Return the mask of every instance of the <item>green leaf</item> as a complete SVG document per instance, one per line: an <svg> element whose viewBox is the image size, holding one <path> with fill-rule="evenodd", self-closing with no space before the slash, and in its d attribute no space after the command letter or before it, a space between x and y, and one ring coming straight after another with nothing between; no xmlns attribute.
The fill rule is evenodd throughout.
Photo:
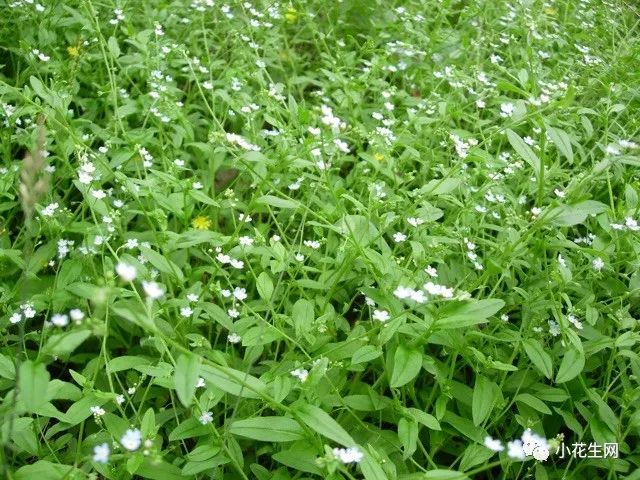
<svg viewBox="0 0 640 480"><path fill-rule="evenodd" d="M39 460L31 465L26 465L16 470L12 477L15 480L32 480L36 479L41 480L62 480L68 478L74 478L72 473L80 474L80 471L69 465L64 465L43 460Z"/></svg>
<svg viewBox="0 0 640 480"><path fill-rule="evenodd" d="M523 403L536 410L544 414L550 415L551 411L543 401L537 398L532 395L527 393L517 395L514 399L514 401Z"/></svg>
<svg viewBox="0 0 640 480"><path fill-rule="evenodd" d="M552 223L558 226L571 226L583 223L589 215L594 215L605 211L608 207L602 202L591 200L587 200L573 205L563 205L554 209L550 212L550 216Z"/></svg>
<svg viewBox="0 0 640 480"><path fill-rule="evenodd" d="M72 352L89 337L91 336L92 332L88 330L75 330L67 332L53 335L47 340L42 352L52 355L66 355Z"/></svg>
<svg viewBox="0 0 640 480"><path fill-rule="evenodd" d="M211 434L210 426L203 425L195 418L189 418L180 424L169 433L169 441L176 441Z"/></svg>
<svg viewBox="0 0 640 480"><path fill-rule="evenodd" d="M259 294L262 299L266 301L270 301L273 294L274 288L273 282L270 276L267 272L263 271L258 277L256 282L256 286Z"/></svg>
<svg viewBox="0 0 640 480"><path fill-rule="evenodd" d="M201 365L200 374L206 381L217 388L233 395L245 398L261 398L261 394L266 392L267 386L264 382L244 372L232 369L228 367L209 365Z"/></svg>
<svg viewBox="0 0 640 480"><path fill-rule="evenodd" d="M415 378L421 369L422 363L422 353L416 349L412 349L401 343L397 348L394 355L394 364L390 382L390 387L397 388L403 386Z"/></svg>
<svg viewBox="0 0 640 480"><path fill-rule="evenodd" d="M585 364L585 358L583 353L572 348L567 350L560 365L556 378L556 383L564 383L574 378L580 374Z"/></svg>
<svg viewBox="0 0 640 480"><path fill-rule="evenodd" d="M418 427L416 420L409 420L403 417L398 422L398 437L403 447L403 459L405 460L412 456L417 449Z"/></svg>
<svg viewBox="0 0 640 480"><path fill-rule="evenodd" d="M297 338L301 337L313 327L314 317L314 306L308 299L300 299L295 302L292 311L292 318Z"/></svg>
<svg viewBox="0 0 640 480"><path fill-rule="evenodd" d="M553 376L552 360L549 354L544 349L540 342L536 339L528 339L523 342L524 349L527 355L534 365L546 378L551 379Z"/></svg>
<svg viewBox="0 0 640 480"><path fill-rule="evenodd" d="M257 203L286 209L295 209L300 206L299 202L289 199L285 199L281 198L271 195L263 195L256 200Z"/></svg>
<svg viewBox="0 0 640 480"><path fill-rule="evenodd" d="M140 250L143 256L160 272L169 274L171 276L182 282L184 281L184 276L180 268L174 263L165 257L164 255L146 247L140 247Z"/></svg>
<svg viewBox="0 0 640 480"><path fill-rule="evenodd" d="M497 384L493 382L481 375L477 375L472 398L472 416L474 425L479 426L488 417L491 412L499 394L500 389Z"/></svg>
<svg viewBox="0 0 640 480"><path fill-rule="evenodd" d="M435 196L450 193L458 188L463 181L459 178L444 178L442 179L435 179L431 180L425 185L419 189L420 194L428 195L433 195Z"/></svg>
<svg viewBox="0 0 640 480"><path fill-rule="evenodd" d="M371 452L375 452L371 446L369 446L369 449L363 451L364 457L360 463L360 468L365 480L389 480L389 476L385 472L381 465Z"/></svg>
<svg viewBox="0 0 640 480"><path fill-rule="evenodd" d="M450 329L467 327L477 324L486 322L487 318L498 312L505 304L504 300L496 299L484 299L462 304L453 308L452 311L448 311L446 317L436 320L436 327L440 329Z"/></svg>
<svg viewBox="0 0 640 480"><path fill-rule="evenodd" d="M450 470L438 469L434 470L431 470L425 473L424 480L469 480L469 477L462 473Z"/></svg>
<svg viewBox="0 0 640 480"><path fill-rule="evenodd" d="M300 419L309 427L316 432L346 447L354 446L355 442L351 436L327 413L318 407L308 404L303 404L295 408L295 412Z"/></svg>
<svg viewBox="0 0 640 480"><path fill-rule="evenodd" d="M573 164L574 158L570 137L565 131L560 129L547 126L547 132L551 140L555 145L560 153L567 158L568 161Z"/></svg>
<svg viewBox="0 0 640 480"><path fill-rule="evenodd" d="M116 38L112 36L108 39L107 45L110 52L115 58L119 57L121 52Z"/></svg>
<svg viewBox="0 0 640 480"><path fill-rule="evenodd" d="M219 205L216 201L209 197L207 194L200 190L196 190L192 189L189 191L189 195L195 200L205 204L218 207Z"/></svg>
<svg viewBox="0 0 640 480"><path fill-rule="evenodd" d="M316 462L317 456L316 451L312 446L299 443L294 445L291 449L282 450L272 455L273 459L295 470L323 476L322 469L321 471Z"/></svg>
<svg viewBox="0 0 640 480"><path fill-rule="evenodd" d="M517 133L507 128L506 132L508 140L511 145L519 156L521 156L534 170L536 177L540 177L542 164L539 158Z"/></svg>
<svg viewBox="0 0 640 480"><path fill-rule="evenodd" d="M198 356L191 354L182 354L177 358L173 378L173 383L179 400L185 407L189 407L192 403L199 375L200 367L200 362Z"/></svg>
<svg viewBox="0 0 640 480"><path fill-rule="evenodd" d="M268 442L287 442L300 440L304 439L304 430L298 422L291 418L275 416L264 416L235 421L231 424L229 431L233 434L257 440Z"/></svg>
<svg viewBox="0 0 640 480"><path fill-rule="evenodd" d="M47 400L43 392L46 392L50 376L44 364L34 362L30 360L26 360L20 365L18 385L21 399L27 411L33 413L46 404Z"/></svg>

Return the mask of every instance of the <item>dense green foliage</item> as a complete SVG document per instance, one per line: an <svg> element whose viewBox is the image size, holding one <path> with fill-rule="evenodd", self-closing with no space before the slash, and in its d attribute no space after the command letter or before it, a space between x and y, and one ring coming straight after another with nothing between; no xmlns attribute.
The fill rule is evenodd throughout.
<svg viewBox="0 0 640 480"><path fill-rule="evenodd" d="M640 95L638 11L622 1L309 0L277 3L200 0L105 1L10 0L0 7L0 419L0 475L11 480L113 479L475 479L640 479L639 235Z"/></svg>

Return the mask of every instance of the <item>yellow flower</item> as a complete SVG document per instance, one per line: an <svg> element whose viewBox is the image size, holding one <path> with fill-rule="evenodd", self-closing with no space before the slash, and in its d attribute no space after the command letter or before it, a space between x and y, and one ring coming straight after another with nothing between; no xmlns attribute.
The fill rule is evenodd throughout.
<svg viewBox="0 0 640 480"><path fill-rule="evenodd" d="M552 16L556 14L557 13L557 9L552 7L546 7L544 10L545 13Z"/></svg>
<svg viewBox="0 0 640 480"><path fill-rule="evenodd" d="M80 50L78 46L68 46L67 49L67 51L70 56L75 58L79 56L80 54Z"/></svg>
<svg viewBox="0 0 640 480"><path fill-rule="evenodd" d="M200 216L195 217L192 221L191 225L196 229L203 230L208 230L211 225L211 221L208 217L200 215Z"/></svg>
<svg viewBox="0 0 640 480"><path fill-rule="evenodd" d="M375 160L380 161L384 160L384 155L380 153L375 153L373 157L374 157Z"/></svg>
<svg viewBox="0 0 640 480"><path fill-rule="evenodd" d="M290 6L285 14L285 17L288 23L293 23L297 20L298 14L297 10Z"/></svg>

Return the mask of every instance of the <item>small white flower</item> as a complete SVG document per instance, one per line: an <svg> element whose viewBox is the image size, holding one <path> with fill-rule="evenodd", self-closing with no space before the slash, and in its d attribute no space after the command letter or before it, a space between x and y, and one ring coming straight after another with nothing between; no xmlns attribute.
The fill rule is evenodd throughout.
<svg viewBox="0 0 640 480"><path fill-rule="evenodd" d="M387 311L383 310L379 310L375 309L372 315L373 319L381 322L385 322L389 320L390 319L390 315Z"/></svg>
<svg viewBox="0 0 640 480"><path fill-rule="evenodd" d="M165 292L164 287L154 281L147 282L143 280L142 285L146 295L149 299L154 300L159 298L163 296Z"/></svg>
<svg viewBox="0 0 640 480"><path fill-rule="evenodd" d="M193 313L193 311L189 306L185 306L180 308L180 312L181 316L186 317L191 317Z"/></svg>
<svg viewBox="0 0 640 480"><path fill-rule="evenodd" d="M137 272L135 266L131 265L121 262L116 265L115 271L120 277L123 281L130 282L134 280L137 276Z"/></svg>
<svg viewBox="0 0 640 480"><path fill-rule="evenodd" d="M429 276L433 278L438 276L437 269L429 265L424 270Z"/></svg>
<svg viewBox="0 0 640 480"><path fill-rule="evenodd" d="M120 394L119 393L116 397L116 402L119 406L120 405L125 402L125 398L124 395Z"/></svg>
<svg viewBox="0 0 640 480"><path fill-rule="evenodd" d="M554 189L554 191L555 195L559 198L565 198L566 194L565 192L559 189Z"/></svg>
<svg viewBox="0 0 640 480"><path fill-rule="evenodd" d="M9 320L11 324L15 324L21 321L22 320L22 316L20 313L16 312L14 313L13 313L9 319Z"/></svg>
<svg viewBox="0 0 640 480"><path fill-rule="evenodd" d="M486 436L484 440L484 445L489 449L495 452L500 452L504 450L504 447L500 441L492 438L491 436Z"/></svg>
<svg viewBox="0 0 640 480"><path fill-rule="evenodd" d="M91 190L91 193L94 198L99 199L103 199L107 196L105 192L102 190Z"/></svg>
<svg viewBox="0 0 640 480"><path fill-rule="evenodd" d="M515 440L507 443L507 455L511 458L521 460L526 460L526 455L523 449L522 440Z"/></svg>
<svg viewBox="0 0 640 480"><path fill-rule="evenodd" d="M237 240L239 240L239 244L243 246L250 246L254 243L254 239L248 236L242 236Z"/></svg>
<svg viewBox="0 0 640 480"><path fill-rule="evenodd" d="M399 243L404 241L408 238L407 237L404 233L400 232L397 232L393 234L393 238L396 243Z"/></svg>
<svg viewBox="0 0 640 480"><path fill-rule="evenodd" d="M72 320L76 322L80 322L85 316L84 312L82 310L78 309L74 309L70 310L69 315Z"/></svg>
<svg viewBox="0 0 640 480"><path fill-rule="evenodd" d="M229 317L234 318L238 318L240 314L238 310L234 308L230 308L232 309L229 309L227 313L228 313Z"/></svg>
<svg viewBox="0 0 640 480"><path fill-rule="evenodd" d="M352 447L348 448L333 448L332 452L335 458L344 464L353 463L358 463L364 458L364 454L356 447Z"/></svg>
<svg viewBox="0 0 640 480"><path fill-rule="evenodd" d="M593 260L592 265L593 269L598 272L602 270L602 269L605 265L604 261L599 257L598 257Z"/></svg>
<svg viewBox="0 0 640 480"><path fill-rule="evenodd" d="M500 107L501 110L500 115L503 117L509 117L513 115L515 108L514 104L510 103L502 103Z"/></svg>
<svg viewBox="0 0 640 480"><path fill-rule="evenodd" d="M94 446L93 453L94 451L93 457L93 461L97 463L107 463L109 459L110 451L109 445L106 443Z"/></svg>
<svg viewBox="0 0 640 480"><path fill-rule="evenodd" d="M303 262L305 258L303 254L299 253L298 252L295 256L295 259L299 262Z"/></svg>
<svg viewBox="0 0 640 480"><path fill-rule="evenodd" d="M424 220L422 218L410 217L408 219L407 217L407 222L411 225L415 227L419 227L418 226L423 224L424 222Z"/></svg>
<svg viewBox="0 0 640 480"><path fill-rule="evenodd" d="M196 384L196 388L202 388L206 386L205 379L201 377L199 377Z"/></svg>
<svg viewBox="0 0 640 480"><path fill-rule="evenodd" d="M120 442L125 449L131 451L135 451L140 447L142 440L142 436L140 430L136 429L128 429L125 433L120 440Z"/></svg>
<svg viewBox="0 0 640 480"><path fill-rule="evenodd" d="M208 411L207 411L205 412L204 412L200 415L199 420L202 425L206 425L212 422L213 421L213 417L212 412Z"/></svg>
<svg viewBox="0 0 640 480"><path fill-rule="evenodd" d="M104 409L99 406L94 406L90 407L90 412L92 413L94 417L99 417L105 414L106 413Z"/></svg>
<svg viewBox="0 0 640 480"><path fill-rule="evenodd" d="M236 333L232 333L228 335L227 339L229 342L230 343L235 344L239 343L242 339L241 340L241 336Z"/></svg>
<svg viewBox="0 0 640 480"><path fill-rule="evenodd" d="M321 245L320 242L313 240L306 240L302 243L306 246L313 249L319 249Z"/></svg>
<svg viewBox="0 0 640 480"><path fill-rule="evenodd" d="M308 370L299 368L290 372L291 375L297 378L302 382L305 382L307 379L309 374Z"/></svg>
<svg viewBox="0 0 640 480"><path fill-rule="evenodd" d="M411 288L402 286L398 286L394 291L394 295L400 299L404 299L409 298L412 294L414 290Z"/></svg>
<svg viewBox="0 0 640 480"><path fill-rule="evenodd" d="M63 327L69 324L69 317L65 314L53 314L51 318L51 323L59 327Z"/></svg>
<svg viewBox="0 0 640 480"><path fill-rule="evenodd" d="M238 300L245 300L247 297L246 289L244 288L236 287L233 292L233 296Z"/></svg>

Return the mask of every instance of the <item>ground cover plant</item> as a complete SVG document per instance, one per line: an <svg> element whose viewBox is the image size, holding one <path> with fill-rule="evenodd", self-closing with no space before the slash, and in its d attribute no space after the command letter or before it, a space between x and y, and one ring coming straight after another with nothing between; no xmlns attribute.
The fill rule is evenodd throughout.
<svg viewBox="0 0 640 480"><path fill-rule="evenodd" d="M11 480L105 479L525 479L640 479L639 236L639 49L637 7L620 1L319 0L282 2L200 0L104 1L8 0L0 9L0 476Z"/></svg>

